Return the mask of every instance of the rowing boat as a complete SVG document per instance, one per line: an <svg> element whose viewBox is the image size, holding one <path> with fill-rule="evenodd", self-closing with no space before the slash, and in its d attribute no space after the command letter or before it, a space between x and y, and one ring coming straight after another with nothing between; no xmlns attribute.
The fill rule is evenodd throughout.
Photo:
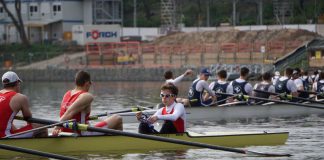
<svg viewBox="0 0 324 160"><path fill-rule="evenodd" d="M266 105L231 105L227 104L226 106L200 107L186 107L186 113L187 111L186 117L187 121L191 122L204 121L231 121L236 120L258 118L268 118L273 117L280 118L295 117L304 116L308 116L313 114L318 115L324 115L324 109L312 108L305 107L292 105L288 104L278 104L270 103ZM123 115L123 122L130 123L138 123L135 117L135 113L129 113ZM146 111L147 114L152 114L155 112L153 111ZM322 106L317 104L311 104L313 105Z"/></svg>
<svg viewBox="0 0 324 160"><path fill-rule="evenodd" d="M45 152L58 153L70 153L77 152L81 153L102 152L109 152L113 153L120 152L132 152L154 150L177 150L193 148L194 147L177 144L135 138L122 136L105 135L103 136L71 137L56 137L38 138L4 139L0 139L0 144L3 144L27 148ZM157 135L160 136L188 141L222 146L233 147L260 146L265 146L284 145L288 137L289 132L265 133L267 132L257 133L230 133L230 134L210 132L204 133L189 133L174 134L161 134ZM0 155L16 155L16 152L0 150Z"/></svg>

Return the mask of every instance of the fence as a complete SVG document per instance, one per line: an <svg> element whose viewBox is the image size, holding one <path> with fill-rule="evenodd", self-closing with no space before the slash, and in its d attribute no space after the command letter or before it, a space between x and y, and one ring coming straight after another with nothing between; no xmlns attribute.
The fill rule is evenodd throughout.
<svg viewBox="0 0 324 160"><path fill-rule="evenodd" d="M90 66L95 66L120 65L131 64L135 66L138 65L148 67L174 66L175 67L192 65L195 66L206 66L220 63L223 64L258 64L271 63L278 58L293 50L302 44L302 41L270 41L266 42L258 42L222 43L217 43L189 45L157 45L145 43L140 44L139 42L126 42L104 43L88 43L86 46L86 63Z"/></svg>

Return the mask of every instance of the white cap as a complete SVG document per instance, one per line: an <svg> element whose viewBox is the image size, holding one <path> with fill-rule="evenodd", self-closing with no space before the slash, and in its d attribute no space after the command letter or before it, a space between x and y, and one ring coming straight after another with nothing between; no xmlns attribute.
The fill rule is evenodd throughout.
<svg viewBox="0 0 324 160"><path fill-rule="evenodd" d="M322 70L318 70L319 74L321 71Z"/></svg>
<svg viewBox="0 0 324 160"><path fill-rule="evenodd" d="M12 83L17 81L21 81L22 83L22 81L15 72L9 71L5 73L4 73L2 77L2 83L5 84Z"/></svg>
<svg viewBox="0 0 324 160"><path fill-rule="evenodd" d="M278 71L276 71L275 74L275 76L280 76L280 72Z"/></svg>

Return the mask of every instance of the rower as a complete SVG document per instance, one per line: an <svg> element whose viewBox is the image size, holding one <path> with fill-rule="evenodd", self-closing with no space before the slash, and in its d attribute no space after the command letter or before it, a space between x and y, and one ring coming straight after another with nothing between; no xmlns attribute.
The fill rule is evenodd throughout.
<svg viewBox="0 0 324 160"><path fill-rule="evenodd" d="M3 88L0 92L0 137L11 136L9 135L24 132L36 128L40 127L43 125L29 123L26 125L18 129L16 127L13 123L15 117L17 113L21 111L24 119L32 118L32 114L30 110L30 105L27 96L20 93L20 85L22 81L15 72L9 71L3 74L2 79ZM48 133L46 129L41 129L43 130L39 130L22 134L15 136L10 137L12 138L16 138L39 137L46 137Z"/></svg>
<svg viewBox="0 0 324 160"><path fill-rule="evenodd" d="M293 80L291 80L291 77L293 73L293 69L292 69L288 67L285 70L284 76L280 77L276 83L275 86L275 92L281 94L285 94L284 96L280 96L280 99L283 100L287 100L286 96L287 94L291 94L292 96L296 97L298 96L297 87Z"/></svg>
<svg viewBox="0 0 324 160"><path fill-rule="evenodd" d="M141 122L139 126L139 133L147 134L158 133L165 133L163 134L172 133L181 133L185 132L186 124L186 114L184 106L182 103L178 103L175 101L178 94L178 88L174 85L171 83L167 83L161 86L161 91L160 96L164 105L164 107L160 108L157 112L146 120L146 119L142 117L142 112L137 112L136 115L137 119ZM162 127L160 131L158 132L152 128L151 127L152 124L158 121L159 120L164 120L163 126Z"/></svg>
<svg viewBox="0 0 324 160"><path fill-rule="evenodd" d="M213 90L214 92L219 93L229 93L228 88L228 84L230 83L226 82L227 74L228 73L224 70L219 70L221 71L217 72L217 80L213 82L209 85L209 88ZM217 101L221 101L220 102L216 104L218 105L224 104L226 103L225 99L229 96L225 95L221 95L217 96ZM223 100L225 101L222 101Z"/></svg>
<svg viewBox="0 0 324 160"><path fill-rule="evenodd" d="M272 81L273 85L275 85L277 81L280 77L280 72L279 71L275 71L273 78L272 76Z"/></svg>
<svg viewBox="0 0 324 160"><path fill-rule="evenodd" d="M320 72L322 73L319 73L319 80L313 84L313 91L316 92L320 93L320 94L316 96L316 100L323 100L324 98L324 72Z"/></svg>
<svg viewBox="0 0 324 160"><path fill-rule="evenodd" d="M64 96L61 104L60 113L60 121L64 121L68 120L75 119L77 123L85 124L89 124L89 117L91 110L91 104L94 98L92 94L88 92L92 84L90 74L85 71L80 71L76 73L75 80L75 88L66 92ZM95 127L115 129L118 130L123 130L122 119L119 115L113 115L94 125ZM60 131L67 132L76 132L81 135L102 135L102 133L94 132L80 132L69 129L56 126L53 131L53 135L58 135Z"/></svg>
<svg viewBox="0 0 324 160"><path fill-rule="evenodd" d="M308 75L308 71L306 70L301 70L301 78L304 82L305 81L307 89L307 91L309 91L313 83L312 78Z"/></svg>
<svg viewBox="0 0 324 160"><path fill-rule="evenodd" d="M176 87L180 81L181 82L186 76L192 75L191 74L194 72L190 69L187 70L181 75L174 79L173 78L173 72L171 70L167 70L164 74L165 82L167 83L171 83L175 85Z"/></svg>
<svg viewBox="0 0 324 160"><path fill-rule="evenodd" d="M295 84L296 84L297 90L301 91L298 96L298 97L305 98L309 98L308 89L306 82L307 81L304 81L301 77L301 70L299 68L295 68L293 71L292 77L292 81L293 79Z"/></svg>
<svg viewBox="0 0 324 160"><path fill-rule="evenodd" d="M272 85L271 77L271 73L270 72L266 72L262 74L262 82L255 84L254 87L255 90L259 90L267 92L275 93L275 89L274 85ZM254 92L253 91L253 96L256 97L264 98L269 99L267 98L271 97L271 99L275 99L276 98L268 93ZM256 100L256 102L261 102L258 100Z"/></svg>
<svg viewBox="0 0 324 160"><path fill-rule="evenodd" d="M247 78L249 74L249 69L246 67L242 67L240 70L240 77L236 79L231 82L230 83L228 87L230 88L228 89L230 94L240 94L252 96L252 92L253 90L252 86L248 81L247 83ZM238 101L244 101L244 99L242 98L237 98ZM234 101L232 100L231 100L229 101Z"/></svg>
<svg viewBox="0 0 324 160"><path fill-rule="evenodd" d="M209 88L209 84L207 82L208 79L211 74L207 68L202 68L199 75L199 78L193 81L192 85L189 90L188 95L188 99L183 100L182 102L183 102L185 106L189 106L193 107L198 106L208 106L213 105L213 103L216 99L215 93ZM207 93L204 92L207 91Z"/></svg>

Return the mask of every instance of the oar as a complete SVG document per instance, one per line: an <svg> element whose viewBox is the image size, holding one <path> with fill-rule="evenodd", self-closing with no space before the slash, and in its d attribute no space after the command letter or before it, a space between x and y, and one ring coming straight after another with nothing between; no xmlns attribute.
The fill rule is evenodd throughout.
<svg viewBox="0 0 324 160"><path fill-rule="evenodd" d="M2 144L0 144L0 148L3 149L7 150L12 151L20 152L29 154L36 155L44 157L57 159L68 160L77 160L77 158L69 157L61 155L45 152L38 151L36 150L28 149L20 147L13 146Z"/></svg>
<svg viewBox="0 0 324 160"><path fill-rule="evenodd" d="M36 128L29 130L23 131L25 132L21 132L14 134L13 134L3 137L4 138L8 138L20 135L31 132L38 131L38 130L50 128L56 126L62 125L62 124L70 122L75 121L74 118L73 120L69 120L61 122L48 125Z"/></svg>
<svg viewBox="0 0 324 160"><path fill-rule="evenodd" d="M306 93L313 94L317 95L324 94L324 93L320 92L306 91L298 90L298 92L302 92Z"/></svg>
<svg viewBox="0 0 324 160"><path fill-rule="evenodd" d="M259 100L267 102L274 102L278 103L287 104L299 106L312 108L323 109L324 109L324 107L320 106L312 105L308 104L298 103L283 101L270 99L263 98L250 96L246 95L237 95L243 97L245 99L252 99ZM216 94L221 94L231 96L232 94L232 96L236 94L222 93L218 93Z"/></svg>
<svg viewBox="0 0 324 160"><path fill-rule="evenodd" d="M117 114L122 113L133 112L142 111L148 109L148 107L143 107L137 106L139 107L134 107L129 109L116 111L110 112L106 112L101 114L97 114L95 115L89 116L89 120L95 120L99 118L100 117L106 116L112 114Z"/></svg>
<svg viewBox="0 0 324 160"><path fill-rule="evenodd" d="M88 125L82 124L73 123L69 123L68 126L64 126L69 128L73 128L77 127L78 129L79 130L84 131L99 132L108 134L125 136L130 137L144 139L152 140L171 143L185 145L203 148L207 148L212 149L219 150L244 154L255 156L280 157L286 157L293 156L290 154L286 154L266 153L262 153L251 151L240 149L219 146L207 144L194 142L186 141L182 140L163 137L151 135L141 134L135 133L116 130L103 128L92 127ZM56 121L48 120L44 119L30 118L25 120L32 123L43 123L47 124L52 123L57 123Z"/></svg>
<svg viewBox="0 0 324 160"><path fill-rule="evenodd" d="M290 98L300 100L312 102L313 103L324 104L324 102L312 100L307 98L297 97L292 96L290 95L286 95ZM257 92L264 93L274 95L281 95L279 93L267 92L268 91L256 90L257 89L253 90Z"/></svg>

